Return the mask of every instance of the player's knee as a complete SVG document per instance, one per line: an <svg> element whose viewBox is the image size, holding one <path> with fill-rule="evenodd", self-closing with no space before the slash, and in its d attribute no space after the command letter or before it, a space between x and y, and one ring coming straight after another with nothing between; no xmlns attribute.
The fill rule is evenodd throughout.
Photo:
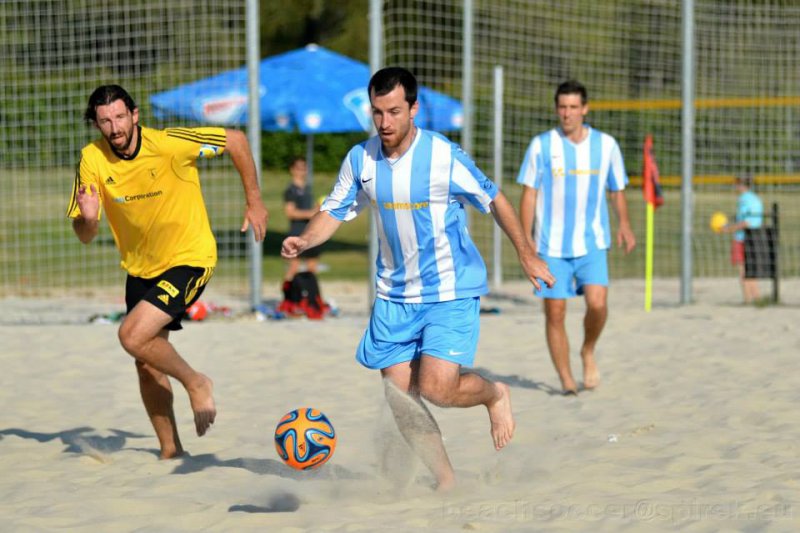
<svg viewBox="0 0 800 533"><path fill-rule="evenodd" d="M431 391L422 393L422 397L434 405L438 407L450 407L453 403L450 395L446 391L436 390Z"/></svg>
<svg viewBox="0 0 800 533"><path fill-rule="evenodd" d="M447 407L452 405L452 390L439 380L433 377L420 378L419 386L420 394L423 398L438 407Z"/></svg>
<svg viewBox="0 0 800 533"><path fill-rule="evenodd" d="M118 330L118 337L121 345L125 350L126 352L135 357L135 356L142 351L143 343L140 336L136 335L134 328L125 321Z"/></svg>
<svg viewBox="0 0 800 533"><path fill-rule="evenodd" d="M556 326L562 326L565 324L566 314L566 306L560 306L556 307L551 307L546 310L546 320L549 325Z"/></svg>
<svg viewBox="0 0 800 533"><path fill-rule="evenodd" d="M607 306L605 300L601 299L587 299L586 304L587 312L596 315L604 315L607 311Z"/></svg>

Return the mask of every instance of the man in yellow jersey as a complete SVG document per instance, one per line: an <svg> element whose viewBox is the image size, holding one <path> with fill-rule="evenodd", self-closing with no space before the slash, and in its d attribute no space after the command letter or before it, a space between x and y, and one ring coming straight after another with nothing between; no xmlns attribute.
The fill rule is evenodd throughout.
<svg viewBox="0 0 800 533"><path fill-rule="evenodd" d="M79 240L87 245L97 235L100 213L104 211L121 256L121 267L127 271L126 292L127 315L119 330L121 346L135 358L143 403L159 440L162 458L175 457L183 453L175 421L170 376L178 380L188 393L198 436L204 435L216 417L211 380L191 367L176 351L169 341L169 332L181 329L181 318L188 307L198 299L213 272L217 260L216 245L201 192L196 160L215 156L228 151L241 178L246 202L242 232L252 227L256 241L263 241L269 215L262 201L254 163L246 136L242 132L215 127L151 129L139 125L138 108L129 94L119 85L106 85L96 89L89 98L85 119L99 130L103 137L82 148L68 213Z"/></svg>

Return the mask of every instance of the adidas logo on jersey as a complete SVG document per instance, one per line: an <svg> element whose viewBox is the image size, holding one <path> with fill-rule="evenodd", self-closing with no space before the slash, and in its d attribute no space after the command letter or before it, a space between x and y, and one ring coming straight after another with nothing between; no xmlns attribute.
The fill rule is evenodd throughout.
<svg viewBox="0 0 800 533"><path fill-rule="evenodd" d="M115 185L116 183L112 176L110 176L106 178L105 183L107 185Z"/></svg>
<svg viewBox="0 0 800 533"><path fill-rule="evenodd" d="M166 294L160 294L162 295L158 295L158 299L165 303L167 305L169 305L169 296Z"/></svg>

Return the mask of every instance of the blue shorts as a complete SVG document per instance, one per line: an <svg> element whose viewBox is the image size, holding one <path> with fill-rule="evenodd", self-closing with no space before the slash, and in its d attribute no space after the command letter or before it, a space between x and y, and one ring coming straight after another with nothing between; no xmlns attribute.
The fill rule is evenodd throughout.
<svg viewBox="0 0 800 533"><path fill-rule="evenodd" d="M381 369L420 358L422 354L453 362L466 367L472 366L479 336L480 320L480 297L474 297L443 302L408 304L394 302L376 297L369 324L357 349L356 360L369 369Z"/></svg>
<svg viewBox="0 0 800 533"><path fill-rule="evenodd" d="M581 257L569 258L552 257L540 254L540 258L546 262L551 272L557 281L551 289L542 284L542 290L534 291L534 295L547 299L568 299L583 294L583 286L588 285L598 285L607 287L609 281L607 259L607 250L595 250Z"/></svg>

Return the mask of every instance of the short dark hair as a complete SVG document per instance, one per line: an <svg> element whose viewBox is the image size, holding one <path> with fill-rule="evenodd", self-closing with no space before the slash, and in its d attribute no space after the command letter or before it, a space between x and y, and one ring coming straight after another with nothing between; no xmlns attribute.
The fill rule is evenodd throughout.
<svg viewBox="0 0 800 533"><path fill-rule="evenodd" d="M89 98L87 107L84 114L85 122L92 123L96 122L96 107L110 104L117 100L123 100L127 108L131 112L138 107L128 92L120 86L112 84L113 85L104 85L99 87L93 91Z"/></svg>
<svg viewBox="0 0 800 533"><path fill-rule="evenodd" d="M747 173L749 174L741 174L737 176L735 180L736 184L738 184L750 189L754 186L754 175Z"/></svg>
<svg viewBox="0 0 800 533"><path fill-rule="evenodd" d="M417 100L418 86L416 78L411 72L404 68L400 67L386 67L375 72L371 78L368 85L368 93L371 100L373 91L374 90L375 95L380 96L386 95L400 85L405 89L405 100L411 107Z"/></svg>
<svg viewBox="0 0 800 533"><path fill-rule="evenodd" d="M575 80L569 80L562 83L557 87L554 98L556 106L558 105L559 97L560 95L576 94L580 95L581 99L582 105L586 105L588 101L588 93L584 85Z"/></svg>

